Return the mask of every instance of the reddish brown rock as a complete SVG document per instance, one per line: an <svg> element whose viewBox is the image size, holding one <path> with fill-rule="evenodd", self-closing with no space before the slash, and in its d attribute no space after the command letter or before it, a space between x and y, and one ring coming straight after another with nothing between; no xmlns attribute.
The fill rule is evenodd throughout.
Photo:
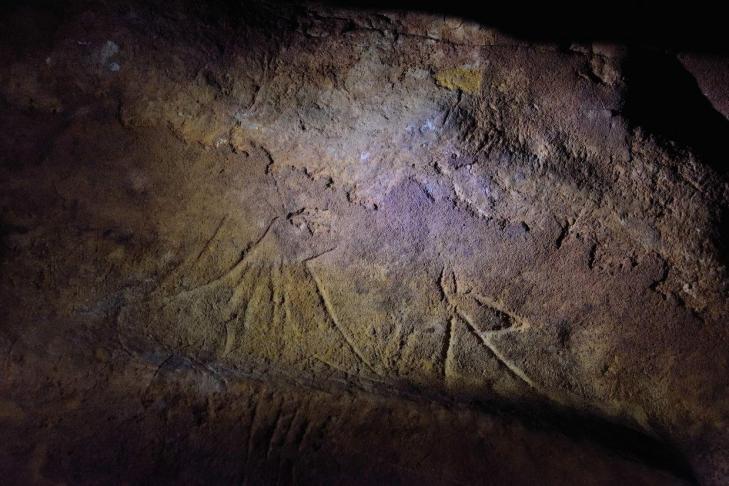
<svg viewBox="0 0 729 486"><path fill-rule="evenodd" d="M723 484L729 476L729 381L726 219L729 189L721 143L728 130L721 70L701 57L599 42L564 47L526 41L492 27L435 15L255 3L242 10L180 4L163 8L137 1L122 6L69 2L62 15L39 6L3 11L0 83L0 222L2 231L0 297L0 430L5 438L0 463L11 483L221 482L280 483ZM657 110L671 97L691 119Z"/></svg>

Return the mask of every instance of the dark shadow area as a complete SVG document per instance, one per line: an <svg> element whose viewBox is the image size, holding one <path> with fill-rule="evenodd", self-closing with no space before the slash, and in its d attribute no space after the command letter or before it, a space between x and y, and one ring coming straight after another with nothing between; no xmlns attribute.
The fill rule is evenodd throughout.
<svg viewBox="0 0 729 486"><path fill-rule="evenodd" d="M300 377L292 379L285 370L271 367L263 374L227 366L216 361L207 361L180 355L173 355L173 369L197 369L207 372L214 370L227 380L233 382L237 380L269 384L282 390L297 390L314 394L322 392L335 397L343 395L385 399L394 398L401 400L405 407L437 405L457 414L459 410L469 410L485 417L491 417L513 424L519 424L527 430L563 436L574 442L593 445L611 455L663 472L694 485L699 484L691 465L681 450L663 437L660 428L653 428L654 435L613 418L605 417L597 410L581 409L537 397L519 401L502 398L481 398L476 391L453 395L437 386L415 385L406 381L386 383L364 379L347 384L334 380L319 381ZM137 356L157 356L169 354L171 350L150 348L141 341L130 346ZM396 431L380 430L383 437L397 436ZM225 428L234 429L232 423Z"/></svg>
<svg viewBox="0 0 729 486"><path fill-rule="evenodd" d="M716 237L720 261L726 267L724 272L729 271L729 208L725 207L719 212L717 224ZM729 291L729 288L725 288L725 292Z"/></svg>
<svg viewBox="0 0 729 486"><path fill-rule="evenodd" d="M18 225L8 223L1 218L0 219L0 263L4 261L6 255L10 248L6 238L14 234L25 234L28 232L28 228ZM0 264L0 275L3 273L3 268Z"/></svg>
<svg viewBox="0 0 729 486"><path fill-rule="evenodd" d="M633 1L621 0L601 3L572 0L550 2L526 1L500 2L456 0L448 2L401 0L390 2L383 0L324 0L324 4L335 7L371 8L376 9L418 11L466 18L500 30L528 41L541 42L551 42L567 46L574 42L606 42L632 45L643 44L672 49L711 52L729 52L726 40L726 17L720 2L661 2L653 0Z"/></svg>
<svg viewBox="0 0 729 486"><path fill-rule="evenodd" d="M322 0L325 6L367 9L400 10L462 17L502 31L527 41L555 43L566 46L574 42L605 42L631 45L640 44L678 50L724 53L729 52L729 44L726 40L726 17L723 3L703 0L696 2L662 2L655 0L621 0L600 3L565 0L551 2L530 0L506 2L456 0L446 2L406 0L389 1L383 0ZM176 5L183 5L195 16L203 10L210 15L222 15L230 19L240 16L248 17L264 5L274 10L287 9L307 3L278 0L255 2L243 0L215 0L167 2L156 0L149 3L159 5L162 12L169 12ZM73 0L66 2L56 2L49 0L11 0L0 3L0 18L9 11L20 8L35 15L42 13L44 23L56 23L68 10L93 9L93 2L86 0ZM0 40L16 37L15 30L33 37L35 30L12 25L12 35L0 35Z"/></svg>
<svg viewBox="0 0 729 486"><path fill-rule="evenodd" d="M729 121L713 107L709 100L703 95L695 79L681 64L675 56L649 49L632 49L623 64L627 89L623 114L631 125L635 127L640 126L663 143L674 142L681 148L689 148L701 161L721 174L727 173L729 163L726 159L726 140L729 140Z"/></svg>
<svg viewBox="0 0 729 486"><path fill-rule="evenodd" d="M565 410L551 407L546 403L529 408L514 410L515 416L520 418L524 423L547 430L558 431L575 440L596 444L619 457L645 465L655 469L664 471L691 484L699 484L687 459L675 448L658 438L637 430L595 415L591 415L575 410ZM519 408L518 404L513 406Z"/></svg>
<svg viewBox="0 0 729 486"><path fill-rule="evenodd" d="M490 399L484 400L466 396L454 397L406 384L400 384L407 392L403 393L404 389L388 390L381 394L399 396L417 403L430 400L448 407L454 404L465 404L486 415L516 420L528 429L561 434L577 442L595 444L612 455L659 470L695 485L699 484L691 465L683 453L672 444L660 437L660 431L656 430L656 435L651 435L646 432L592 412L577 409L542 400L513 401L501 399Z"/></svg>

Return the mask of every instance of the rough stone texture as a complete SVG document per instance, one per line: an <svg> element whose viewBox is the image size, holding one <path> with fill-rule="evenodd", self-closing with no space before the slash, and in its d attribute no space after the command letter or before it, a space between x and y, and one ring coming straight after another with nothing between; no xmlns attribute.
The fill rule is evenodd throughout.
<svg viewBox="0 0 729 486"><path fill-rule="evenodd" d="M485 26L440 16L256 3L235 9L131 2L118 6L73 1L58 12L37 7L8 9L0 22L0 195L2 242L0 293L0 463L10 483L239 482L254 484L478 484L725 484L729 475L729 306L726 269L729 187L722 145L728 132L725 58L636 50L605 44L561 46L527 43Z"/></svg>
<svg viewBox="0 0 729 486"><path fill-rule="evenodd" d="M710 101L716 110L720 112L725 117L729 117L729 61L724 56L700 54L682 53L679 58L682 63L686 68L695 78L700 87L701 91Z"/></svg>

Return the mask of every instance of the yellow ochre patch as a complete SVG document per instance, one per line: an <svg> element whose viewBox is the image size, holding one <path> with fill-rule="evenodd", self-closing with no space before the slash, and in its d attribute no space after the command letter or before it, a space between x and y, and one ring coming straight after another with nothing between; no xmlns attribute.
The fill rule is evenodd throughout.
<svg viewBox="0 0 729 486"><path fill-rule="evenodd" d="M472 94L480 92L483 76L479 69L468 67L455 67L439 71L435 75L435 80L438 85L450 90L460 90L466 93Z"/></svg>

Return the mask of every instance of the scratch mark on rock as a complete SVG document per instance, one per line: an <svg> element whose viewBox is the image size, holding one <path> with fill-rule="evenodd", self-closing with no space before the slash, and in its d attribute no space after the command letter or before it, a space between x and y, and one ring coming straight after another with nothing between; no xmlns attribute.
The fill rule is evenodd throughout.
<svg viewBox="0 0 729 486"><path fill-rule="evenodd" d="M445 331L442 351L441 355L443 364L442 373L443 371L443 380L446 385L450 374L450 366L452 354L452 347L455 318L451 317L447 322Z"/></svg>
<svg viewBox="0 0 729 486"><path fill-rule="evenodd" d="M560 249L563 243L567 237L570 233L572 225L568 222L566 222L564 226L562 226L560 233L557 238L555 242L556 249Z"/></svg>
<svg viewBox="0 0 729 486"><path fill-rule="evenodd" d="M162 369L176 354L172 353L164 360L158 365L143 393L142 396L146 396L146 395L150 388L153 384Z"/></svg>
<svg viewBox="0 0 729 486"><path fill-rule="evenodd" d="M163 303L168 303L177 298L187 296L194 293L208 289L214 285L219 283L229 277L233 276L243 268L247 261L247 259L269 233L278 216L273 218L264 231L257 239L247 245L245 249L241 252L241 256L231 268L218 277L208 282L190 289L184 290L167 297L162 298Z"/></svg>
<svg viewBox="0 0 729 486"><path fill-rule="evenodd" d="M364 356L353 340L349 335L348 331L340 324L323 286L316 274L306 265L307 271L312 278L315 284L315 287L321 303L334 327L342 336L352 351L367 368L373 373L379 375Z"/></svg>
<svg viewBox="0 0 729 486"><path fill-rule="evenodd" d="M304 444L313 426L312 422L307 420L302 428L303 430L298 439L298 444L297 451L301 453Z"/></svg>
<svg viewBox="0 0 729 486"><path fill-rule="evenodd" d="M434 202L435 202L435 199L431 192L424 183L421 182L416 179L412 179L421 191L422 191L429 201Z"/></svg>
<svg viewBox="0 0 729 486"><path fill-rule="evenodd" d="M306 264L307 263L314 260L319 258L337 249L337 246L333 246L335 247L330 248L319 253L313 255L302 260L302 263Z"/></svg>
<svg viewBox="0 0 729 486"><path fill-rule="evenodd" d="M267 164L264 170L265 175L270 175L272 171L272 168L275 162L275 161L270 151L265 147L261 145L258 146L261 150L265 155L267 159Z"/></svg>
<svg viewBox="0 0 729 486"><path fill-rule="evenodd" d="M504 305L491 298L473 293L471 295L478 304L501 316L507 321L506 325L497 329L493 329L488 331L490 334L503 332L509 332L526 330L530 327L529 323L525 320L506 309Z"/></svg>
<svg viewBox="0 0 729 486"><path fill-rule="evenodd" d="M453 112L457 110L462 100L463 95L462 91L459 90L457 93L457 100L455 104L449 106L445 117L443 121L442 126L446 126L446 125L450 118Z"/></svg>
<svg viewBox="0 0 729 486"><path fill-rule="evenodd" d="M286 414L285 418L288 418L288 422L282 427L282 432L278 434L277 448L280 452L283 446L287 446L290 444L289 437L292 431L293 424L298 415L298 410L296 407L293 412ZM277 472L277 479L275 484L280 484L281 476L286 472L285 468L288 463L290 471L290 465L286 454L279 454L279 458Z"/></svg>
<svg viewBox="0 0 729 486"><path fill-rule="evenodd" d="M247 472L248 470L252 454L254 443L254 435L256 427L258 417L259 413L259 407L262 401L263 401L262 397L259 397L253 410L252 417L248 429L248 438L246 452L246 460L245 462L246 466L244 470ZM247 475L243 483L247 485Z"/></svg>
<svg viewBox="0 0 729 486"><path fill-rule="evenodd" d="M446 302L450 307L454 307L454 304L451 299L450 294L454 294L457 292L456 283L456 278L454 272L446 272L445 266L443 266L440 275L438 282L439 288L442 296L441 300Z"/></svg>
<svg viewBox="0 0 729 486"><path fill-rule="evenodd" d="M201 368L203 372L208 373L213 378L220 383L225 387L229 386L228 385L228 381L221 375L219 371L215 369L207 363L199 360L193 357L188 357L188 361L195 365L199 368Z"/></svg>
<svg viewBox="0 0 729 486"><path fill-rule="evenodd" d="M231 326L232 320L225 323L225 329L226 335L223 353L222 354L223 357L228 355L232 350L235 339L235 329Z"/></svg>
<svg viewBox="0 0 729 486"><path fill-rule="evenodd" d="M260 283L255 288L246 306L244 317L244 329L247 330L250 328L250 324L252 320L253 314L255 310L255 304L265 302L261 294L266 292L269 290L268 281ZM260 278L260 274L264 272L259 272L259 280ZM266 277L270 278L270 274Z"/></svg>
<svg viewBox="0 0 729 486"><path fill-rule="evenodd" d="M592 270L594 267L596 259L597 245L598 247L597 243L593 243L593 244L590 249L588 256L588 268Z"/></svg>
<svg viewBox="0 0 729 486"><path fill-rule="evenodd" d="M207 240L205 244L200 251L194 261L195 264L200 260L205 252L208 251L212 243L216 238L222 227L228 215L224 215L221 219L219 223L213 233L211 237Z"/></svg>
<svg viewBox="0 0 729 486"><path fill-rule="evenodd" d="M270 436L268 438L268 446L266 454L266 459L269 460L274 448L274 440L281 423L281 418L283 414L283 406L278 406L276 416L274 423Z"/></svg>
<svg viewBox="0 0 729 486"><path fill-rule="evenodd" d="M274 216L261 235L255 240L247 245L245 249L243 250L239 259L233 266L226 275L232 272L240 265L245 262L246 258L251 254L265 238L269 233L274 223L278 220L278 216ZM219 280L224 277L222 277L217 280Z"/></svg>
<svg viewBox="0 0 729 486"><path fill-rule="evenodd" d="M312 356L314 357L312 358L318 361L326 366L331 369L342 373L349 376L354 376L354 375L346 370L330 362L330 361L323 358L320 355L316 354Z"/></svg>
<svg viewBox="0 0 729 486"><path fill-rule="evenodd" d="M245 284L246 278L252 274L252 267L247 267L247 271L242 272L240 277L233 287L233 292L228 300L227 304L232 312L241 305L244 299L244 294L249 290ZM258 278L260 273L260 269L256 273L256 278Z"/></svg>
<svg viewBox="0 0 729 486"><path fill-rule="evenodd" d="M450 306L450 300L449 302L448 296L445 290L444 284L445 274L445 266L443 266L441 270L441 272L437 282L441 295L441 301L443 301L447 302Z"/></svg>
<svg viewBox="0 0 729 486"><path fill-rule="evenodd" d="M271 327L273 328L276 322L277 311L276 292L277 292L276 287L276 267L274 263L269 271L268 286L268 302L272 309L271 312Z"/></svg>
<svg viewBox="0 0 729 486"><path fill-rule="evenodd" d="M488 337L488 333L484 334L479 332L469 318L460 312L458 312L458 315L463 322L467 325L468 329L474 334L485 347L487 347L497 360L504 366L515 376L536 391L541 391L535 384L517 365L513 363L495 347Z"/></svg>

